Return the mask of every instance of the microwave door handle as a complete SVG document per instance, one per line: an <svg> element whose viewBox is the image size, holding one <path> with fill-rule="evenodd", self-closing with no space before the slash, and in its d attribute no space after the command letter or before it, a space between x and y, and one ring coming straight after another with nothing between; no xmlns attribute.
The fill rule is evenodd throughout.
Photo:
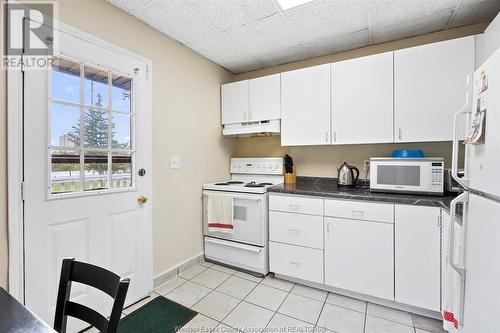
<svg viewBox="0 0 500 333"><path fill-rule="evenodd" d="M460 185L466 189L468 189L469 183L468 179L464 178L459 178L458 173L459 147L460 143L459 142L459 122L461 114L472 113L472 81L473 73L470 73L467 77L467 93L466 102L464 106L455 113L454 118L453 124L452 159L452 176Z"/></svg>

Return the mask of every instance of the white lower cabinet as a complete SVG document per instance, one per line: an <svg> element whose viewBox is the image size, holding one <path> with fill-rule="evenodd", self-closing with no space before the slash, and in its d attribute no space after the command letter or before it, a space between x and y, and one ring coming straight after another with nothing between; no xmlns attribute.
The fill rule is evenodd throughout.
<svg viewBox="0 0 500 333"><path fill-rule="evenodd" d="M441 229L439 225L440 208L436 207L408 206L404 205L395 205L395 301L429 310L440 311L440 241Z"/></svg>
<svg viewBox="0 0 500 333"><path fill-rule="evenodd" d="M393 224L368 221L326 217L325 221L324 240L325 254L325 284L330 286L390 300L394 300L393 232Z"/></svg>
<svg viewBox="0 0 500 333"><path fill-rule="evenodd" d="M275 273L316 283L324 283L323 272L323 250L314 249L293 245L274 242L270 242L269 246L270 252L270 270Z"/></svg>

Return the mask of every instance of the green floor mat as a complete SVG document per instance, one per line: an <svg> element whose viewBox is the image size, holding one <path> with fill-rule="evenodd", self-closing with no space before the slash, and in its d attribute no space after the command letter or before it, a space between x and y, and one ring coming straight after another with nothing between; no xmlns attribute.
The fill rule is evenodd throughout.
<svg viewBox="0 0 500 333"><path fill-rule="evenodd" d="M187 323L198 314L198 313L169 300L161 296L159 296L135 311L125 317L119 324L118 333L168 333L176 331Z"/></svg>

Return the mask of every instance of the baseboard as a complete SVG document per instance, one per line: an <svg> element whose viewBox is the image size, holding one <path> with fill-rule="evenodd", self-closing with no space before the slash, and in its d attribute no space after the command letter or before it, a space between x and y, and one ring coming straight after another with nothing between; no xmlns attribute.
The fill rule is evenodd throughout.
<svg viewBox="0 0 500 333"><path fill-rule="evenodd" d="M153 285L155 289L160 286L173 277L178 275L181 271L185 270L191 266L195 264L200 263L204 261L204 252L202 252L188 259L169 269L163 272L158 274L153 277Z"/></svg>

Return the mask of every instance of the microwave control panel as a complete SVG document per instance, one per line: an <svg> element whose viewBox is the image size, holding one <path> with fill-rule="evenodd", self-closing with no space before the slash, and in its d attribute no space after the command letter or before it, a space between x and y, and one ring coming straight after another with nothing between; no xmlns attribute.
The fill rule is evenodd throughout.
<svg viewBox="0 0 500 333"><path fill-rule="evenodd" d="M430 175L430 192L443 192L444 190L444 167L443 162L431 162Z"/></svg>

